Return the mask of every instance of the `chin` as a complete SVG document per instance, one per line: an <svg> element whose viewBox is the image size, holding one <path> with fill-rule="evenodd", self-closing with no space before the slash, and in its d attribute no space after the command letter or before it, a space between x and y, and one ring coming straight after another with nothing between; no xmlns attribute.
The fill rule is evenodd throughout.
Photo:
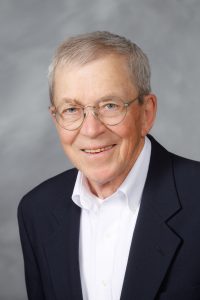
<svg viewBox="0 0 200 300"><path fill-rule="evenodd" d="M88 172L84 173L86 177L87 177L89 181L94 183L100 186L109 183L114 180L116 176L116 172L112 172L109 170L105 170L101 171L97 171L89 173Z"/></svg>

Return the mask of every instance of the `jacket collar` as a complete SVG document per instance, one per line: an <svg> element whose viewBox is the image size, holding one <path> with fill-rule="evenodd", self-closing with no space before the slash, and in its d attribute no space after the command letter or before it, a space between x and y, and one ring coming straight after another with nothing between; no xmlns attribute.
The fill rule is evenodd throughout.
<svg viewBox="0 0 200 300"><path fill-rule="evenodd" d="M70 176L67 172L64 180L62 190L60 190L55 199L55 205L51 213L54 220L54 228L52 228L52 235L47 240L44 245L44 252L48 263L50 275L56 299L63 300L69 299L78 300L82 300L82 295L79 268L79 238L80 216L81 211L79 207L72 202L71 197L77 174L77 170L72 170Z"/></svg>

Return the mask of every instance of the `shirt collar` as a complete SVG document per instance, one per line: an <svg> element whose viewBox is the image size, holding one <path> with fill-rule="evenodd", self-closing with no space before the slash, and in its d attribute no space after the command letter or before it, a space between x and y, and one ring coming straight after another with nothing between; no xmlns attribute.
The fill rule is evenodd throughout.
<svg viewBox="0 0 200 300"><path fill-rule="evenodd" d="M74 189L72 196L72 200L79 206L84 209L97 211L100 204L99 202L99 198L97 197L91 192L87 182L87 180L83 173L80 171L79 170L77 177Z"/></svg>
<svg viewBox="0 0 200 300"><path fill-rule="evenodd" d="M129 208L134 212L140 203L142 195L143 190L145 183L148 171L151 153L151 143L150 141L146 136L144 146L134 165L130 171L128 175L124 181L118 189L120 191L127 197L128 201Z"/></svg>
<svg viewBox="0 0 200 300"><path fill-rule="evenodd" d="M149 139L145 136L145 142L143 148L134 165L128 175L124 181L114 194L107 198L103 200L103 201L94 195L90 190L87 181L85 177L81 171L79 171L77 177L72 196L72 201L80 207L84 209L96 211L99 209L100 204L114 197L122 195L126 198L126 202L133 213L136 210L140 203L144 186L146 179L150 160L151 150L151 143Z"/></svg>

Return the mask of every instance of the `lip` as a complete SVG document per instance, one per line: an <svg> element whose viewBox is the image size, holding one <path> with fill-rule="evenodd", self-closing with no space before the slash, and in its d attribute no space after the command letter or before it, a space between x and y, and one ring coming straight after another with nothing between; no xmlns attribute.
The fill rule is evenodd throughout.
<svg viewBox="0 0 200 300"><path fill-rule="evenodd" d="M113 145L101 146L97 147L93 148L94 147L87 149L81 149L82 152L89 155L97 155L107 152L112 149L117 145L115 144L111 144Z"/></svg>

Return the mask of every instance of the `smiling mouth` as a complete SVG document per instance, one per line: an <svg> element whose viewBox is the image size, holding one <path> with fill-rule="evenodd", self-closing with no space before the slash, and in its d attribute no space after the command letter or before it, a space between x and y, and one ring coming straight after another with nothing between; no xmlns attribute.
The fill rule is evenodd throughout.
<svg viewBox="0 0 200 300"><path fill-rule="evenodd" d="M80 149L84 152L90 154L95 154L110 150L111 149L116 145L115 144L105 147L94 149Z"/></svg>

